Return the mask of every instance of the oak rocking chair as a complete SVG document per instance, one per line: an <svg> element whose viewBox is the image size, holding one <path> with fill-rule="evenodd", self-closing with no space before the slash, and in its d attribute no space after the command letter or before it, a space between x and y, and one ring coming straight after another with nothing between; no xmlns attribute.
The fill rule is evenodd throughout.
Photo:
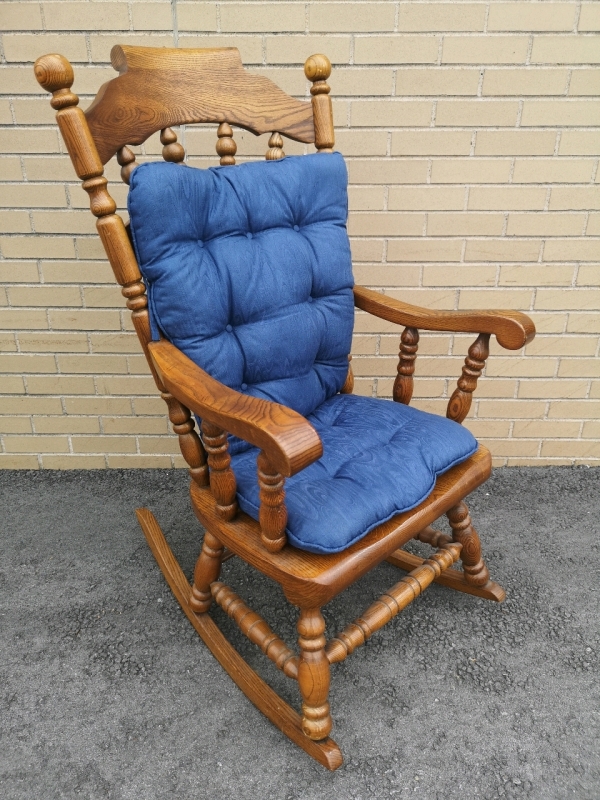
<svg viewBox="0 0 600 800"><path fill-rule="evenodd" d="M73 165L87 192L105 250L133 318L133 322L190 471L192 507L206 530L191 586L149 509L137 509L138 519L162 572L194 628L243 692L285 735L332 771L342 763L341 751L329 736L332 725L328 697L331 665L342 661L433 582L480 597L501 602L505 592L491 580L463 498L490 476L491 456L460 424L468 413L473 392L485 364L491 334L507 349L520 349L536 332L528 316L510 311L435 311L410 305L353 284L347 232L347 177L343 158L336 152L328 78L332 67L324 55L309 57L303 69L312 86L310 103L292 99L266 78L245 73L237 49L186 50L115 46L110 57L119 76L105 84L84 113L71 89L74 71L64 56L43 55L35 64L36 79L49 93ZM419 329L476 333L444 418L410 408ZM350 353L354 306L402 327L393 403L354 395ZM233 554L279 584L289 602L299 608L299 653L295 652L219 578L222 561ZM326 641L322 606L384 559L409 573L334 638ZM297 682L302 700L301 714L286 704L233 649L208 612L216 602L284 674ZM221 168L193 169L182 164L186 154L170 126L215 122ZM266 160L234 166L236 150L231 124L270 137ZM109 193L102 168L115 154L129 192L130 225L124 224ZM164 162L137 165L131 148L160 130ZM317 154L284 158L282 135L317 147ZM401 549L412 538L436 549L427 560ZM443 513L449 518L452 537L429 527ZM450 569L460 558L462 569Z"/></svg>

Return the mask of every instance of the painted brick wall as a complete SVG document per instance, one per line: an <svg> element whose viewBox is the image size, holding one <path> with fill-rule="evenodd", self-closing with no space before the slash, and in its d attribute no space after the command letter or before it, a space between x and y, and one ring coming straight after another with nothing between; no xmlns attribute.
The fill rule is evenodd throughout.
<svg viewBox="0 0 600 800"><path fill-rule="evenodd" d="M492 450L497 464L600 464L600 194L599 175L600 3L574 0L455 2L205 2L121 0L5 1L0 2L0 204L0 466L11 468L182 466L177 447L101 249L84 193L79 187L53 121L53 112L33 77L32 62L41 54L60 51L75 63L75 88L85 108L101 83L114 76L108 57L113 43L192 47L236 45L250 70L270 77L295 96L308 97L301 64L312 52L325 52L335 65L331 80L339 148L347 158L350 175L350 228L357 281L403 299L435 308L514 308L530 312L540 333L521 353L507 353L494 346L467 424ZM416 405L443 413L472 337L423 333L417 365ZM358 393L390 397L400 331L359 313L353 350ZM215 130L189 128L180 133L193 165L214 163ZM253 158L265 153L266 141L240 131L237 153ZM126 194L114 165L107 168L116 200L123 206ZM156 158L158 141L149 141L141 152ZM304 151L290 142L288 154Z"/></svg>

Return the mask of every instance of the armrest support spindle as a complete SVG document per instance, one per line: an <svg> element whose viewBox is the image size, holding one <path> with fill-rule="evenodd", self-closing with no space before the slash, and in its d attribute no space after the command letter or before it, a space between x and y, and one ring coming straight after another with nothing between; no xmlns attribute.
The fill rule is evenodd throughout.
<svg viewBox="0 0 600 800"><path fill-rule="evenodd" d="M413 392L413 375L415 368L419 338L419 333L417 329L413 327L406 327L402 334L399 355L399 361L397 369L397 376L394 383L393 390L393 401L409 405Z"/></svg>
<svg viewBox="0 0 600 800"><path fill-rule="evenodd" d="M462 374L458 381L457 386L448 403L446 416L454 421L462 423L469 411L472 400L472 395L477 385L477 381L484 367L489 354L489 344L490 334L481 333L470 347L462 369Z"/></svg>

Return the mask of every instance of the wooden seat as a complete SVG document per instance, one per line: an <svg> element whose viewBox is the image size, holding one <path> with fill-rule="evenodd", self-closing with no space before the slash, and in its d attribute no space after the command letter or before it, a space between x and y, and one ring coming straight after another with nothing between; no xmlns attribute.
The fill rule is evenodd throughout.
<svg viewBox="0 0 600 800"><path fill-rule="evenodd" d="M279 728L310 755L331 770L342 764L341 751L329 735L332 725L328 697L331 665L343 660L433 582L486 599L501 601L505 592L490 579L464 498L490 476L491 456L483 446L441 472L424 500L369 527L367 534L337 552L312 552L289 544L285 481L322 459L322 443L314 427L300 414L285 405L226 386L152 328L145 286L129 232L107 190L104 165L116 155L124 182L130 183L137 162L129 146L140 144L160 130L164 161L182 164L186 155L170 125L214 123L220 165L234 167L237 149L232 124L257 134L270 133L267 161L283 159L284 136L312 145L333 163L334 133L328 79L331 68L326 56L316 55L306 60L305 73L312 85L310 103L292 99L265 78L245 73L237 49L179 50L115 46L111 60L119 76L101 87L91 106L83 113L71 88L74 77L71 65L62 55L44 55L35 64L36 79L52 96L51 103L78 177L83 181L106 253L132 313L133 322L191 474L191 502L205 533L192 584L186 579L150 510L137 509L137 517L161 569L192 625L243 692ZM409 305L362 287L353 287L355 306L401 327L398 370L393 393L395 403L410 404L420 329L476 334L447 410L447 418L461 424L469 411L472 395L487 358L490 335L507 349L520 349L536 333L530 318L511 311L435 311ZM299 608L298 651L293 650L219 578L224 559L237 555L257 571L280 584L288 601ZM384 560L409 573L328 642L321 609L335 596ZM248 665L225 639L209 610L218 604L285 675L298 682L302 703L301 713L293 710ZM260 509L256 519L242 511L228 441L229 433L257 448ZM427 560L402 549L413 538L431 545L435 550ZM446 513L453 535L433 530L431 523ZM342 395L353 392L351 364L339 385ZM192 414L202 421L199 437ZM451 568L460 559L462 569Z"/></svg>

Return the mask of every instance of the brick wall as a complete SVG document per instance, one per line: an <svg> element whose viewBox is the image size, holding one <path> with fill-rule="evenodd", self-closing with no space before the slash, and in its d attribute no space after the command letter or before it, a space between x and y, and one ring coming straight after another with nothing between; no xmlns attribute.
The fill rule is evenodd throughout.
<svg viewBox="0 0 600 800"><path fill-rule="evenodd" d="M501 2L247 2L37 1L3 0L0 4L0 205L0 466L14 468L177 466L183 464L120 297L94 231L94 222L55 127L49 102L33 78L32 63L41 54L60 51L75 63L75 89L85 108L101 83L115 75L107 61L114 42L186 47L237 46L250 70L270 77L292 95L308 97L301 64L313 51L327 53L334 65L331 83L339 148L348 159L350 178L350 229L357 281L408 301L436 308L514 308L530 312L540 333L522 353L507 353L494 345L467 424L492 450L497 464L600 464L600 186L598 182L600 59L600 2ZM421 408L443 412L472 337L422 333L414 402ZM400 331L359 313L353 350L357 392L390 397ZM193 165L214 164L215 129L188 129L181 134ZM263 155L267 142L242 132L236 136L240 155ZM107 170L116 199L123 207L126 191L113 164ZM155 158L160 151L154 139L140 152ZM304 152L291 142L285 152Z"/></svg>

